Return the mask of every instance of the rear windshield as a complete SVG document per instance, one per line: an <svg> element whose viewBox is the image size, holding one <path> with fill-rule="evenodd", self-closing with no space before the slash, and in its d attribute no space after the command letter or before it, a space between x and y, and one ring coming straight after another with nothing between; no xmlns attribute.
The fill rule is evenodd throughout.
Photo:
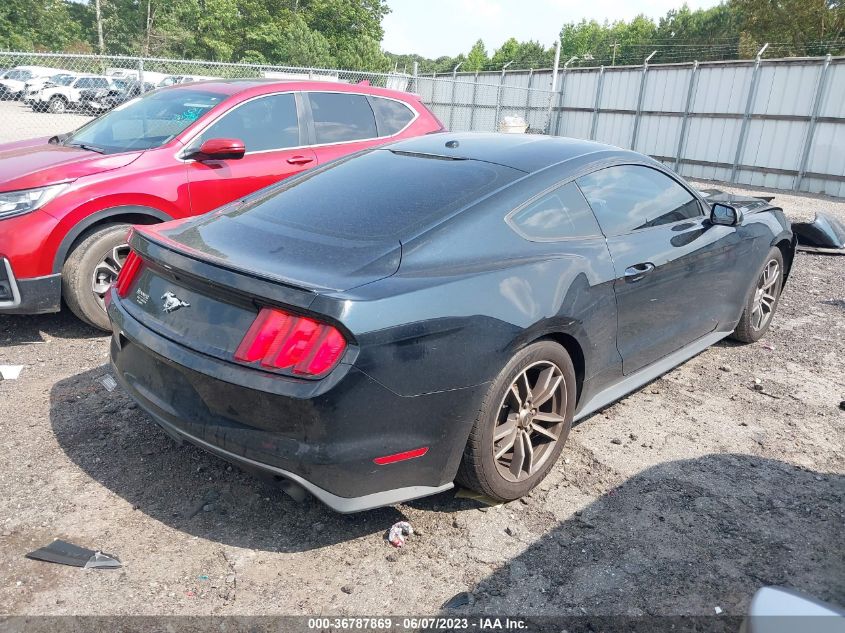
<svg viewBox="0 0 845 633"><path fill-rule="evenodd" d="M237 210L230 215L246 222L255 220L262 224L268 223L354 239L400 238L446 217L451 213L523 175L520 171L503 166L471 160L453 160L398 153L383 149L354 157L282 187L269 197L259 198L257 203Z"/></svg>

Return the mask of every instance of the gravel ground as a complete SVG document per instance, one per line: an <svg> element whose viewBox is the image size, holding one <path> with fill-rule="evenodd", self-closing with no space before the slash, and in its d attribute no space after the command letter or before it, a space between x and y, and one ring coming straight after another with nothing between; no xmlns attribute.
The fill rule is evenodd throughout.
<svg viewBox="0 0 845 633"><path fill-rule="evenodd" d="M0 143L24 140L29 138L50 136L71 131L79 127L93 117L71 111L63 114L55 114L43 112L34 112L32 108L21 101L0 101Z"/></svg>
<svg viewBox="0 0 845 633"><path fill-rule="evenodd" d="M0 614L432 614L457 592L469 591L472 601L463 611L535 614L715 614L742 614L755 590L764 585L788 585L841 605L845 604L845 413L838 408L845 395L845 257L800 254L769 335L757 345L720 344L574 428L560 461L531 498L492 508L448 494L352 516L335 515L314 501L300 503L190 446L178 447L118 390L109 393L98 380L107 375L107 339L65 314L36 317L0 317L0 363L26 365L18 380L0 382L0 556ZM115 571L84 570L28 560L22 555L58 537L118 555L125 567ZM845 218L845 201L775 193L793 217L822 207ZM394 550L383 539L388 526L403 518L417 530L404 549ZM752 389L756 377L764 391Z"/></svg>

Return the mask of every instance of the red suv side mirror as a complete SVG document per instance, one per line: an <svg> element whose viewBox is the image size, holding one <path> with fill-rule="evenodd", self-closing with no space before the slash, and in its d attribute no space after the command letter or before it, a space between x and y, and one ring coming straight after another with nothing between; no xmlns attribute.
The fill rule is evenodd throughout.
<svg viewBox="0 0 845 633"><path fill-rule="evenodd" d="M206 160L241 159L245 153L245 146L242 140L236 139L217 138L204 141L197 152L191 153L190 157L200 161Z"/></svg>

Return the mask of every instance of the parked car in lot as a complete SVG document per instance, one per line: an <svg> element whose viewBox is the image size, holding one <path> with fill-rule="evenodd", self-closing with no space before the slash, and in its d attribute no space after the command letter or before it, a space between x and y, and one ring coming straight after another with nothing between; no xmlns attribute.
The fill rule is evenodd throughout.
<svg viewBox="0 0 845 633"><path fill-rule="evenodd" d="M72 84L78 76L76 73L63 72L52 75L48 77L41 77L29 80L25 84L22 98L24 102L29 103L39 94L42 89L57 86L68 86Z"/></svg>
<svg viewBox="0 0 845 633"><path fill-rule="evenodd" d="M41 78L45 78L57 74L67 72L62 70L38 66L18 66L5 72L0 78L0 100L14 100L22 98L26 82Z"/></svg>
<svg viewBox="0 0 845 633"><path fill-rule="evenodd" d="M84 75L76 78L66 85L56 85L45 87L30 99L30 105L34 111L57 113L63 113L69 109L79 108L82 103L81 97L84 90L103 90L108 91L114 88L113 80L104 76Z"/></svg>
<svg viewBox="0 0 845 633"><path fill-rule="evenodd" d="M442 126L415 95L366 86L258 80L231 80L194 84L182 84L148 93L91 121L73 133L0 145L0 313L34 313L58 311L62 297L77 316L101 328L109 327L102 300L129 252L124 240L129 224L147 224L202 214L308 168L386 141L442 130Z"/></svg>
<svg viewBox="0 0 845 633"><path fill-rule="evenodd" d="M144 82L142 90L142 83L133 79L114 79L112 88L102 88L81 90L79 108L87 113L96 114L113 108L155 88L152 84Z"/></svg>
<svg viewBox="0 0 845 633"><path fill-rule="evenodd" d="M107 304L113 327L111 354L114 371L134 399L172 436L188 441L241 466L281 480L289 490L303 487L337 511L357 511L444 491L455 481L502 502L525 495L545 477L562 450L572 423L612 403L727 336L752 343L768 330L793 259L795 241L782 211L765 201L712 193L705 198L663 165L641 154L586 141L542 136L448 134L406 140L351 156L256 193L200 218L136 229L129 242L131 250Z"/></svg>

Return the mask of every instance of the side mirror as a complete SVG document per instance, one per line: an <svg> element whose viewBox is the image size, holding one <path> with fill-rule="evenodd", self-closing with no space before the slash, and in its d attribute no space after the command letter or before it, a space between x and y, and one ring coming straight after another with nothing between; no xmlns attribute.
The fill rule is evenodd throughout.
<svg viewBox="0 0 845 633"><path fill-rule="evenodd" d="M741 223L742 219L742 213L734 207L721 203L714 203L711 208L710 220L712 224L716 225L735 226Z"/></svg>
<svg viewBox="0 0 845 633"><path fill-rule="evenodd" d="M191 153L188 157L199 161L212 160L241 159L245 153L245 146L242 140L234 139L217 138L207 140L200 146L199 150Z"/></svg>

